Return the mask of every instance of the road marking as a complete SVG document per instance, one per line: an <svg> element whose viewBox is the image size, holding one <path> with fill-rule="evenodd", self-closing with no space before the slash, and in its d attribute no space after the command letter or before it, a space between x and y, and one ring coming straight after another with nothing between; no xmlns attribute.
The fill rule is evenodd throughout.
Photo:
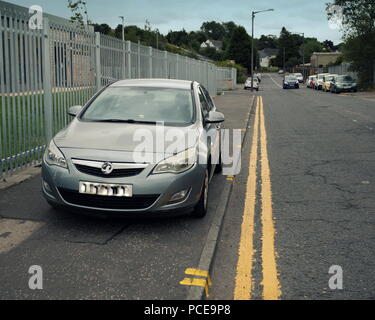
<svg viewBox="0 0 375 320"><path fill-rule="evenodd" d="M261 157L261 178L262 182L261 184L262 212L261 216L262 226L262 267L263 279L262 283L263 287L263 298L266 300L276 300L280 298L281 292L280 285L278 277L276 261L275 240L275 232L272 209L272 193L271 186L269 162L267 148L267 137L265 125L263 100L260 96L260 135Z"/></svg>
<svg viewBox="0 0 375 320"><path fill-rule="evenodd" d="M256 197L256 182L257 178L256 175L257 167L258 145L259 117L259 109L260 97L258 97L256 106L255 117L253 132L252 145L249 163L249 169L245 202L243 217L241 228L241 235L239 249L239 255L237 264L235 288L234 293L234 300L249 300L251 296L253 282L252 275L252 271L254 251L253 243L254 229L254 217Z"/></svg>
<svg viewBox="0 0 375 320"><path fill-rule="evenodd" d="M209 295L209 288L212 284L212 282L208 272L203 270L192 268L188 268L184 270L186 275L191 275L197 277L204 277L202 278L185 278L181 281L180 282L181 285L193 286L197 286L204 287L205 289L206 297L210 296Z"/></svg>
<svg viewBox="0 0 375 320"><path fill-rule="evenodd" d="M282 86L277 83L269 73L269 76L274 83L280 88L282 88Z"/></svg>
<svg viewBox="0 0 375 320"><path fill-rule="evenodd" d="M29 237L43 225L43 223L39 222L26 221L22 220L6 219L0 219L0 254L6 253L14 248L24 241Z"/></svg>

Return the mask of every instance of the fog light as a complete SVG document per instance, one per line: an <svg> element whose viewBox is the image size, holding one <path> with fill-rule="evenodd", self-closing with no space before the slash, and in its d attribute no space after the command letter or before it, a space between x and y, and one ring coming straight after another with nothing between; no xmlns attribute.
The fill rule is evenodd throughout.
<svg viewBox="0 0 375 320"><path fill-rule="evenodd" d="M177 193L176 193L170 198L169 203L179 202L185 199L189 191L189 189L188 189L181 191Z"/></svg>
<svg viewBox="0 0 375 320"><path fill-rule="evenodd" d="M42 182L44 191L51 197L55 199L55 195L54 197L53 192L50 186L47 182L43 180Z"/></svg>

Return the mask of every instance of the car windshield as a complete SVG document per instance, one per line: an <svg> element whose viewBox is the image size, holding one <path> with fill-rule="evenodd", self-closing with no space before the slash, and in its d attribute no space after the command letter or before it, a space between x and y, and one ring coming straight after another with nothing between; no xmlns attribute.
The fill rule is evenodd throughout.
<svg viewBox="0 0 375 320"><path fill-rule="evenodd" d="M330 81L335 77L333 76L326 76L325 79L325 81Z"/></svg>
<svg viewBox="0 0 375 320"><path fill-rule="evenodd" d="M353 78L349 76L339 76L341 77L337 77L337 82L352 82L353 80Z"/></svg>
<svg viewBox="0 0 375 320"><path fill-rule="evenodd" d="M301 73L297 73L293 75L296 77L302 77L302 74Z"/></svg>
<svg viewBox="0 0 375 320"><path fill-rule="evenodd" d="M90 105L81 117L81 120L107 122L135 122L148 123L163 122L166 124L192 124L194 112L191 90L187 90L166 88L142 87L110 87L103 91Z"/></svg>
<svg viewBox="0 0 375 320"><path fill-rule="evenodd" d="M287 76L289 77L285 77L285 81L297 81L297 78L294 76Z"/></svg>

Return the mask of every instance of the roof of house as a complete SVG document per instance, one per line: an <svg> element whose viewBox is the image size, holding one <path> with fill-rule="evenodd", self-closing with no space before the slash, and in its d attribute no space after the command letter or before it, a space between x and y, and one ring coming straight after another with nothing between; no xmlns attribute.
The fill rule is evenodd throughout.
<svg viewBox="0 0 375 320"><path fill-rule="evenodd" d="M279 50L278 49L268 48L264 48L264 49L259 51L259 54L260 58L270 57L273 56L277 55L277 54Z"/></svg>
<svg viewBox="0 0 375 320"><path fill-rule="evenodd" d="M223 47L223 42L218 40L210 40L213 45L217 48L221 50Z"/></svg>

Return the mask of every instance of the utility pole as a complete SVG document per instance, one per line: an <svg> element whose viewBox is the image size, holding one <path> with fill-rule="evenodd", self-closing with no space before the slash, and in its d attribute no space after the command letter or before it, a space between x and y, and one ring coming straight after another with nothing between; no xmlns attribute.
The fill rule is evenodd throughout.
<svg viewBox="0 0 375 320"><path fill-rule="evenodd" d="M262 12L274 11L274 9L267 9L269 10L253 11L252 12L252 36L251 55L251 91L255 90L254 89L253 87L254 81L253 77L254 75L254 25L255 15Z"/></svg>

